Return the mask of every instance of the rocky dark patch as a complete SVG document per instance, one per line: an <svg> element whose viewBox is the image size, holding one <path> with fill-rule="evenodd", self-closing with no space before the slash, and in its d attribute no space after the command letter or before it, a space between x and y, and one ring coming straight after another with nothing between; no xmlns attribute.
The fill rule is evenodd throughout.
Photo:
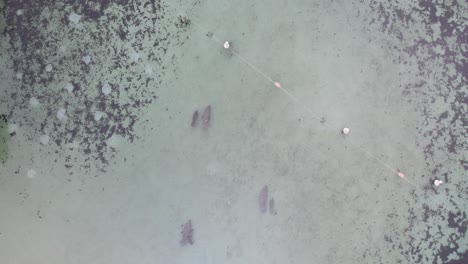
<svg viewBox="0 0 468 264"><path fill-rule="evenodd" d="M16 80L15 88L11 90L9 98L0 98L0 102L7 105L9 110L4 117L27 129L29 140L35 140L45 133L50 137L50 143L59 148L57 155L68 150L79 150L83 158L67 156L64 163L67 169L77 168L83 171L94 169L105 171L117 151L108 141L117 136L131 142L139 138L134 127L144 122L140 118L148 106L157 102L157 88L164 84L163 79L168 67L177 64L175 59L170 60L172 65L162 63L171 46L181 43L179 31L172 27L179 18L167 15L167 8L161 5L159 1L149 0L130 4L128 0L74 1L19 0L8 2L3 11L7 25L2 34L9 36L8 53L11 58L14 72L21 73L21 78ZM137 53L145 53L147 60L137 59L133 60L129 57L132 49ZM29 100L34 97L40 102L40 107L34 109L29 104ZM61 108L66 110L66 119L61 120L57 118L57 111ZM80 16L79 26L68 18L73 12ZM146 73L139 65L152 64L152 73ZM105 94L102 90L104 82L109 82L110 92ZM155 47L150 49L143 47L142 43L149 40ZM129 37L129 26L138 26L138 30ZM70 40L71 44L61 51L63 39ZM82 61L83 56L91 56L91 62L87 63ZM54 67L49 73L45 70L49 63ZM68 92L64 87L68 82L73 87ZM24 12L21 16L15 12L20 9ZM57 24L58 30L48 29ZM119 5L120 9L111 9ZM45 147L44 151L51 153ZM97 111L100 117L96 117Z"/></svg>
<svg viewBox="0 0 468 264"><path fill-rule="evenodd" d="M9 154L8 152L8 148L7 141L9 136L8 133L8 126L7 128L8 121L5 115L0 115L0 164L4 164L5 163L7 159Z"/></svg>
<svg viewBox="0 0 468 264"><path fill-rule="evenodd" d="M179 16L178 19L178 23L176 25L180 28L185 28L189 26L190 26L191 22L192 21L188 18L184 16Z"/></svg>
<svg viewBox="0 0 468 264"><path fill-rule="evenodd" d="M408 64L410 58L416 58L418 71L414 82L405 83L404 95L416 103L416 109L421 116L420 131L425 140L422 146L427 166L432 171L432 175L422 175L430 180L436 176L444 179L444 182L450 182L452 177L461 171L466 170L462 153L468 149L467 135L468 119L468 81L466 68L467 55L463 45L467 44L468 29L464 24L467 19L468 7L460 1L442 2L424 0L416 3L409 8L403 9L399 1L374 1L370 5L376 17L370 22L379 26L388 36L389 43L388 47L393 50L397 58L396 63ZM409 249L401 252L409 263L467 263L467 252L457 252L458 247L465 241L467 221L464 204L468 203L466 193L467 178L463 180L449 192L444 192L446 198L450 203L451 209L440 208L434 209L425 204L421 215L412 210L409 213L409 222L406 230L410 235L403 243L410 245ZM425 236L420 236L416 233L412 237L414 224L422 222L426 223ZM387 235L389 243L399 243L396 235ZM428 196L442 191L427 187ZM438 113L431 109L445 109L450 109ZM448 157L443 164L440 160L439 156ZM411 31L419 27L423 27L424 31ZM434 234L434 229L438 229L435 236L429 234ZM430 78L432 82L422 81ZM445 107L435 106L442 103ZM456 259L450 261L448 256ZM405 248L402 243L399 248ZM413 43L408 45L402 43ZM460 168L455 167L459 164Z"/></svg>

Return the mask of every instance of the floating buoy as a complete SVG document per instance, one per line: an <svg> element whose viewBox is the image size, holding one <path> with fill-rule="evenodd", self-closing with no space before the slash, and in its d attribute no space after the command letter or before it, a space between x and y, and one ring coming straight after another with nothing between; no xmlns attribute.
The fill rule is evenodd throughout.
<svg viewBox="0 0 468 264"><path fill-rule="evenodd" d="M405 174L398 170L398 173L397 174L399 177L404 179L406 177Z"/></svg>
<svg viewBox="0 0 468 264"><path fill-rule="evenodd" d="M350 129L346 127L344 129L343 127L342 133L346 135L347 134L350 132Z"/></svg>
<svg viewBox="0 0 468 264"><path fill-rule="evenodd" d="M443 181L441 180L436 179L434 182L435 187L436 186L440 186L439 185L443 184Z"/></svg>
<svg viewBox="0 0 468 264"><path fill-rule="evenodd" d="M223 45L225 49L228 49L230 47L230 43L227 41L225 41L224 45Z"/></svg>
<svg viewBox="0 0 468 264"><path fill-rule="evenodd" d="M276 82L274 83L275 87L280 88L281 88L281 84L278 82Z"/></svg>

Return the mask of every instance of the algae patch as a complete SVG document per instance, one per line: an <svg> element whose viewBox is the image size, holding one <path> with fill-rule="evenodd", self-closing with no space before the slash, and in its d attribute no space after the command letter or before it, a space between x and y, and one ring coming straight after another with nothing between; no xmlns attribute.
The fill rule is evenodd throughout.
<svg viewBox="0 0 468 264"><path fill-rule="evenodd" d="M5 163L8 157L8 144L7 144L9 137L8 129L8 125L7 121L5 117L0 115L0 163L3 164Z"/></svg>

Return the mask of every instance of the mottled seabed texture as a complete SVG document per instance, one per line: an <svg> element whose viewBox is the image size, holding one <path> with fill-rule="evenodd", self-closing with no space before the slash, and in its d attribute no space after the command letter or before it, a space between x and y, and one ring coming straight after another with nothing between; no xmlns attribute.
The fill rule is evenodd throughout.
<svg viewBox="0 0 468 264"><path fill-rule="evenodd" d="M93 1L0 0L0 263L389 263L468 263L468 134L468 3L464 1L301 1L212 1L101 0ZM267 196L259 203L259 193L264 187L274 195L274 213L267 214ZM268 77L299 98L299 104L275 88ZM204 128L201 113L210 105L209 125ZM401 180L390 168L403 170L409 181ZM345 141L339 129L351 127ZM222 48L225 39L231 41L230 50ZM442 186L433 186L434 179L444 180Z"/></svg>

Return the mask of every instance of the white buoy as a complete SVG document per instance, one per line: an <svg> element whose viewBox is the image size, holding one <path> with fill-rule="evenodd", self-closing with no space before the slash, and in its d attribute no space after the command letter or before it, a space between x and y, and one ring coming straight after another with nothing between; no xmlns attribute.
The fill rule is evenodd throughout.
<svg viewBox="0 0 468 264"><path fill-rule="evenodd" d="M31 169L29 171L28 169L27 176L28 178L32 179L36 177L36 173L35 170Z"/></svg>
<svg viewBox="0 0 468 264"><path fill-rule="evenodd" d="M344 129L343 127L342 133L346 135L347 134L350 132L350 129L346 127Z"/></svg>
<svg viewBox="0 0 468 264"><path fill-rule="evenodd" d="M82 56L82 61L86 64L88 65L91 61L91 56L87 55L83 57Z"/></svg>
<svg viewBox="0 0 468 264"><path fill-rule="evenodd" d="M227 41L225 41L224 46L225 49L228 49L230 47L230 43Z"/></svg>
<svg viewBox="0 0 468 264"><path fill-rule="evenodd" d="M436 186L440 186L439 185L443 184L443 181L441 180L436 179L434 182L435 187Z"/></svg>

